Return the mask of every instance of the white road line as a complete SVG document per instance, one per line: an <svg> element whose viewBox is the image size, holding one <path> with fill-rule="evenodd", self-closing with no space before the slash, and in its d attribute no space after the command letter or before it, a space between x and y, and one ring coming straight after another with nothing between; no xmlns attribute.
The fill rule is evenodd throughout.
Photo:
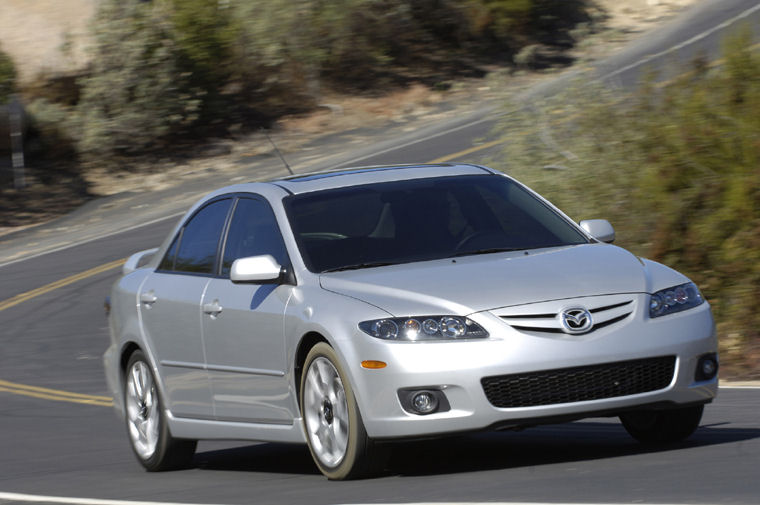
<svg viewBox="0 0 760 505"><path fill-rule="evenodd" d="M93 499L85 498L61 497L50 496L32 495L0 492L0 500L16 501L38 503L53 503L77 505L195 505L197 504L161 502L138 501ZM440 502L432 503L422 502L420 503L410 503L405 505L557 505L557 502L548 503L526 502ZM625 505L621 503L616 504L610 503L596 503L592 505ZM583 503L564 503L561 505L591 505ZM647 504L650 505L668 505L666 504ZM375 505L392 505L390 504L372 504ZM344 504L347 505L362 505L360 504Z"/></svg>
<svg viewBox="0 0 760 505"><path fill-rule="evenodd" d="M44 503L73 504L71 505L192 505L185 503L156 502L140 501L113 500L82 498L47 496L0 492L0 500L14 501L19 502Z"/></svg>
<svg viewBox="0 0 760 505"><path fill-rule="evenodd" d="M760 10L760 4L759 4L713 27L698 34L687 40L658 53L647 56L635 62L609 73L598 79L603 81L620 74L626 71L654 60L692 44L728 27L729 26L747 17Z"/></svg>
<svg viewBox="0 0 760 505"><path fill-rule="evenodd" d="M337 166L341 166L351 165L359 161L377 156L398 150L436 138L492 120L515 111L516 109L504 112L494 113L490 109L484 112L486 117L471 121L453 128L429 135L419 139L413 140L371 153L345 161L340 162Z"/></svg>

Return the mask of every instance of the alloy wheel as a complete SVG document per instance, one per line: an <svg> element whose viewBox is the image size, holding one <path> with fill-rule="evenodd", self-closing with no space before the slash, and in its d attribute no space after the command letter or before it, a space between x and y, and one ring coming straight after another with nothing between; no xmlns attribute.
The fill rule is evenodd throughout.
<svg viewBox="0 0 760 505"><path fill-rule="evenodd" d="M304 416L309 440L315 455L323 465L329 468L333 468L339 465L345 457L349 439L349 414L345 391L343 383L335 366L326 357L318 357L312 361L308 368L304 386L303 398L304 404Z"/></svg>

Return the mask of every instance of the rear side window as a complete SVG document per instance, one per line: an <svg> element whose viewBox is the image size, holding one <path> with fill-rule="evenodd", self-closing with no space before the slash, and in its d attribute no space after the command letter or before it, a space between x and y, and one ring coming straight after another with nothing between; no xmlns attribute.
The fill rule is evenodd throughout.
<svg viewBox="0 0 760 505"><path fill-rule="evenodd" d="M159 266L159 270L205 274L213 274L221 235L232 199L225 199L212 202L201 209L192 217L180 231Z"/></svg>

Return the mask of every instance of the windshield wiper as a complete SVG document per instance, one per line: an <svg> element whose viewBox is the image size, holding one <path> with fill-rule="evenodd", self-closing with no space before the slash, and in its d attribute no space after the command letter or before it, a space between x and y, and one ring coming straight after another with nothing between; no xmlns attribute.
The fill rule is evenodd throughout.
<svg viewBox="0 0 760 505"><path fill-rule="evenodd" d="M470 251L466 251L458 252L449 257L457 257L473 255L489 254L493 253L508 252L524 250L526 248L509 247L511 248L490 248L478 249Z"/></svg>
<svg viewBox="0 0 760 505"><path fill-rule="evenodd" d="M392 262L364 262L366 263L361 263L343 266L333 268L325 270L319 273L327 273L361 269L377 267L393 265L398 263Z"/></svg>

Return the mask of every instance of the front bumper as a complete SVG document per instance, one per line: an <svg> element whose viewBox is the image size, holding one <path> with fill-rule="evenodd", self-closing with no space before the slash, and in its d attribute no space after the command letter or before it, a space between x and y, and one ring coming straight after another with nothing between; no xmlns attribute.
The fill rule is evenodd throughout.
<svg viewBox="0 0 760 505"><path fill-rule="evenodd" d="M536 336L513 330L491 313L477 313L470 317L489 331L489 339L453 342L389 342L375 339L357 331L345 354L355 387L357 399L368 435L375 438L417 437L498 427L523 426L555 420L574 419L602 414L611 415L627 410L654 406L665 408L711 401L717 394L717 377L704 381L696 380L695 370L700 357L718 351L714 325L708 304L681 313L650 320L642 313L646 303L637 303L638 308L624 324L578 336L564 335ZM504 408L495 407L487 397L481 381L486 377L547 371L670 356L674 359L672 378L656 389L640 393L596 399ZM440 390L446 397L448 410L425 415L413 414L404 409L399 398L399 390ZM367 370L358 365L364 360L379 360L389 364L385 369Z"/></svg>

